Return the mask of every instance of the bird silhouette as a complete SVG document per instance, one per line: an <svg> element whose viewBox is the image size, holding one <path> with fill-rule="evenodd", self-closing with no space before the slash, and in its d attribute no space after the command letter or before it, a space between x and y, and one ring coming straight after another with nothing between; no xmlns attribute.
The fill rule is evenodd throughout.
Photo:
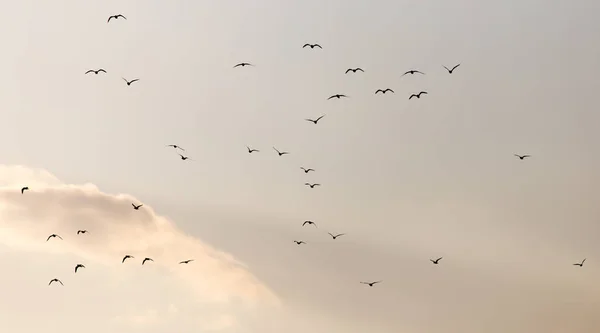
<svg viewBox="0 0 600 333"><path fill-rule="evenodd" d="M313 226L317 227L316 223L312 221L308 220L307 220L301 225L303 226L307 224L311 225L315 225Z"/></svg>
<svg viewBox="0 0 600 333"><path fill-rule="evenodd" d="M167 145L167 147L173 147L175 149L181 149L179 150L184 151L186 150L181 147L177 145L171 144L172 145Z"/></svg>
<svg viewBox="0 0 600 333"><path fill-rule="evenodd" d="M95 70L91 69L87 71L86 70L85 74L91 73L98 74L100 72L108 73L103 69L101 69Z"/></svg>
<svg viewBox="0 0 600 333"><path fill-rule="evenodd" d="M136 205L132 203L132 205L134 209L135 210L139 210L139 208L140 208L144 205L142 204Z"/></svg>
<svg viewBox="0 0 600 333"><path fill-rule="evenodd" d="M314 119L304 119L307 121L311 122L315 124L317 124L319 120L323 118L326 115L323 115L319 117L318 118L313 120Z"/></svg>
<svg viewBox="0 0 600 333"><path fill-rule="evenodd" d="M111 21L110 20L114 18L115 19L117 19L121 17L122 18L126 20L127 20L126 17L121 14L119 14L110 16L109 17L107 21L107 23Z"/></svg>
<svg viewBox="0 0 600 333"><path fill-rule="evenodd" d="M376 281L374 282L360 282L361 284L365 284L371 286L369 287L373 287L375 284L383 282L381 281Z"/></svg>
<svg viewBox="0 0 600 333"><path fill-rule="evenodd" d="M77 233L77 235L82 234L88 233L88 231L86 230L78 230Z"/></svg>
<svg viewBox="0 0 600 333"><path fill-rule="evenodd" d="M412 94L409 98L409 100L413 98L413 97L420 98L422 94L429 94L425 91L422 91L417 94Z"/></svg>
<svg viewBox="0 0 600 333"><path fill-rule="evenodd" d="M29 190L29 187L26 186L22 188L21 191L22 195L24 192L24 191Z"/></svg>
<svg viewBox="0 0 600 333"><path fill-rule="evenodd" d="M125 260L128 259L133 259L136 257L129 255L125 255L122 260L122 262L123 264Z"/></svg>
<svg viewBox="0 0 600 333"><path fill-rule="evenodd" d="M185 161L186 160L191 159L187 156L185 156L181 154L177 154L180 156L181 160Z"/></svg>
<svg viewBox="0 0 600 333"><path fill-rule="evenodd" d="M430 259L430 260L432 263L437 265L442 258L441 256L440 258L438 258L434 260Z"/></svg>
<svg viewBox="0 0 600 333"><path fill-rule="evenodd" d="M79 268L84 268L86 267L82 264L77 264L75 267L75 272L76 274Z"/></svg>
<svg viewBox="0 0 600 333"><path fill-rule="evenodd" d="M314 188L316 186L321 186L321 184L317 183L313 184L307 183L305 183L305 185L311 187L309 188Z"/></svg>
<svg viewBox="0 0 600 333"><path fill-rule="evenodd" d="M129 86L133 83L137 81L139 81L139 79L134 79L130 81L126 80L128 79L122 78L127 84L127 86Z"/></svg>
<svg viewBox="0 0 600 333"><path fill-rule="evenodd" d="M459 64L455 65L452 69L447 68L449 67L443 66L449 73L450 74L452 74L455 69L461 65Z"/></svg>
<svg viewBox="0 0 600 333"><path fill-rule="evenodd" d="M307 169L303 167L300 167L300 169L301 169L306 173L310 172L311 171L315 171L314 169L310 168Z"/></svg>
<svg viewBox="0 0 600 333"><path fill-rule="evenodd" d="M408 74L412 74L410 75L417 73L424 75L426 73L421 72L417 70L410 70L406 72L401 76L403 76Z"/></svg>
<svg viewBox="0 0 600 333"><path fill-rule="evenodd" d="M353 68L355 69L350 68L346 70L345 73L346 75L349 72L357 73L355 72L359 71L363 72L365 71L361 68Z"/></svg>
<svg viewBox="0 0 600 333"><path fill-rule="evenodd" d="M304 45L303 48L304 48L308 46L312 49L315 49L313 48L317 47L321 49L323 48L318 44L310 44L308 43Z"/></svg>
<svg viewBox="0 0 600 333"><path fill-rule="evenodd" d="M47 241L52 238L58 238L62 240L62 237L56 234L50 234L52 235L48 236Z"/></svg>
<svg viewBox="0 0 600 333"><path fill-rule="evenodd" d="M528 155L519 155L515 154L513 155L517 157L521 160L525 160L524 159L532 156Z"/></svg>
<svg viewBox="0 0 600 333"><path fill-rule="evenodd" d="M345 235L344 233L339 234L335 235L331 233L328 233L334 240L339 237Z"/></svg>
<svg viewBox="0 0 600 333"><path fill-rule="evenodd" d="M246 146L248 151L248 153L259 152L260 152L259 150L250 148L249 146Z"/></svg>
<svg viewBox="0 0 600 333"><path fill-rule="evenodd" d="M376 90L375 94L378 94L376 93L380 92L384 94L388 91L392 92L393 93L395 92L392 89L388 88L384 89L385 90L380 89Z"/></svg>
<svg viewBox="0 0 600 333"><path fill-rule="evenodd" d="M234 68L238 67L242 66L240 67L249 66L255 66L251 64L246 62L242 62L242 63L237 64L234 66L232 67Z"/></svg>
<svg viewBox="0 0 600 333"><path fill-rule="evenodd" d="M347 98L348 96L341 94L336 94L331 96L327 99L329 100L333 98L337 98L340 99L341 97L345 97Z"/></svg>
<svg viewBox="0 0 600 333"><path fill-rule="evenodd" d="M297 245L306 244L304 241L300 241L294 240L294 241Z"/></svg>
<svg viewBox="0 0 600 333"><path fill-rule="evenodd" d="M61 280L60 280L56 278L55 278L51 280L50 281L48 285L50 286L53 282L57 282L64 286L64 285Z"/></svg>
<svg viewBox="0 0 600 333"><path fill-rule="evenodd" d="M583 259L581 263L577 263L573 264L573 265L582 267L584 263L586 260L587 259Z"/></svg>
<svg viewBox="0 0 600 333"><path fill-rule="evenodd" d="M187 264L195 260L193 259L190 259L186 260L179 262L179 264Z"/></svg>
<svg viewBox="0 0 600 333"><path fill-rule="evenodd" d="M289 154L289 152L284 151L282 152L277 149L278 148L273 147L273 148L278 154L280 156L287 154Z"/></svg>
<svg viewBox="0 0 600 333"><path fill-rule="evenodd" d="M144 265L146 261L155 261L152 259L147 257L143 259L142 264L143 265Z"/></svg>

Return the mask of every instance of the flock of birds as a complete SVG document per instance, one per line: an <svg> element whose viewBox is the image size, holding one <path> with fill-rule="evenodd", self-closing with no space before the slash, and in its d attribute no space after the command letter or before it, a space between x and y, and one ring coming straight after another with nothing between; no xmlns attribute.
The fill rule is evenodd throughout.
<svg viewBox="0 0 600 333"><path fill-rule="evenodd" d="M169 144L167 147L183 152L178 154L183 161L190 160L190 157L182 154L186 150L177 144ZM106 69L100 68L98 69L91 69L85 72L86 75L92 73L95 75L102 73L107 74ZM427 95L428 91L421 91L412 94L407 98L410 100L414 98L420 99L423 95ZM391 88L376 89L375 94L396 93ZM416 69L412 69L405 72L402 76L419 74L424 75L426 74ZM360 283L372 287L377 284L383 282L381 279L377 281L361 281ZM125 16L121 14L109 16L107 23L121 18L127 20ZM322 45L306 43L302 48L318 49L322 49ZM348 68L344 74L361 72L365 72L361 67L355 68ZM343 94L333 94L326 100L348 98L348 96ZM326 115L322 115L315 119L304 119L316 125ZM287 151L281 151L273 146L272 148L280 157L291 153ZM458 64L450 68L443 66L450 75L462 64ZM251 66L255 66L247 62L241 62L233 66L233 68ZM130 80L123 77L123 79L128 86L141 80L138 78ZM59 278L54 278L49 281L48 285L58 283L64 286L63 282ZM260 150L246 146L247 150L249 154L261 152ZM55 238L62 240L64 239L58 234L51 234L45 241ZM314 221L307 220L302 223L302 226L311 225L318 227ZM310 172L315 172L315 169L302 167L300 168L306 175ZM74 272L77 273L79 269L85 268L85 265L79 263L74 266ZM307 182L304 184L312 189L322 184L318 183L312 183ZM346 233L335 234L328 232L334 241ZM129 259L134 259L135 257L127 253L121 260L122 263ZM131 203L134 210L139 210L144 204ZM153 258L145 257L140 264L143 265L148 262L153 262ZM431 263L435 265L439 264L443 257L435 259L430 259ZM532 156L514 154L521 161ZM584 258L581 262L572 264L575 266L583 267L586 260ZM179 264L188 264L195 259L187 259L179 262ZM80 235L88 233L88 230L78 230L75 234ZM308 244L302 240L293 240L298 245ZM21 195L30 188L26 186L21 188Z"/></svg>

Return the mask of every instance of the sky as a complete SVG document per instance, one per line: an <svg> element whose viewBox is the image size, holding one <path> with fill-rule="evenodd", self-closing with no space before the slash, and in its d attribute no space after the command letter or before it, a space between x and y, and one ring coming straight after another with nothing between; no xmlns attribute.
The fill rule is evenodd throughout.
<svg viewBox="0 0 600 333"><path fill-rule="evenodd" d="M597 1L470 1L206 0L2 1L0 27L4 33L0 64L0 157L0 286L0 332L165 332L273 333L277 332L520 333L597 332L600 328L600 260L598 191L600 166L599 59ZM181 145L191 160L183 161L168 144ZM408 96L424 89L428 94L417 100ZM83 75L87 70L100 68L108 73ZM365 72L344 74L347 68L361 67ZM323 49L301 48L306 43L319 43ZM316 126L304 120L325 115ZM253 67L231 68L239 62L253 63ZM349 98L326 100L332 94L345 94ZM383 280L372 288L358 282ZM106 21L114 14L123 14L127 19ZM426 75L401 75L414 68ZM396 92L374 95L375 90L387 88ZM333 241L327 232L347 234ZM278 157L272 146L291 154ZM122 78L141 80L128 87ZM443 68L461 64L451 75ZM304 220L316 221L317 226L301 226ZM522 162L512 154L531 154ZM310 190L304 182L323 184ZM261 151L248 155L246 145ZM65 285L47 284L58 277ZM437 266L428 259L444 257ZM299 167L316 169L306 175ZM583 268L572 265L587 258ZM46 240L54 232L63 238ZM155 260L141 266L143 257ZM121 263L126 253L135 257ZM187 266L177 262L194 258ZM74 272L78 262L86 267ZM135 211L130 204L144 204Z"/></svg>

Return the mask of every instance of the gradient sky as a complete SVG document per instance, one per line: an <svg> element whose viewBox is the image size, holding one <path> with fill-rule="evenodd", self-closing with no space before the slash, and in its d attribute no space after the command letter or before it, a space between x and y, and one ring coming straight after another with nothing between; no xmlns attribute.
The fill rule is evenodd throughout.
<svg viewBox="0 0 600 333"><path fill-rule="evenodd" d="M1 150L0 181L0 332L149 332L298 333L302 332L487 333L590 333L600 331L600 214L598 190L600 183L600 104L597 97L600 85L599 2L591 0L423 1L294 0L46 1L2 1L0 69ZM181 161L167 143L183 146L193 161ZM84 75L85 70L106 68L106 75ZM384 280L372 289L358 283L367 280ZM378 88L394 88L395 94L373 95ZM128 19L106 23L108 16L120 13ZM427 75L400 76L409 69L419 69ZM423 89L430 94L408 101L408 96ZM366 73L343 74L349 67L362 67ZM319 43L324 49L301 49L304 43ZM343 100L325 100L337 92L351 97ZM59 233L65 240L44 241L50 233ZM316 126L303 120L327 114ZM141 79L128 88L120 77ZM326 232L348 233L333 242ZM231 69L238 62L249 62L257 66ZM317 222L318 228L300 226L305 219ZM46 286L56 276L66 286ZM292 153L278 158L272 146ZM442 67L463 64L451 75ZM154 257L155 263L139 265L144 256ZM306 181L322 183L318 189L304 187ZM531 158L520 162L514 154L532 154ZM130 208L132 202L145 204L138 212ZM137 257L121 265L124 253ZM249 156L245 145L262 150ZM19 189L27 184L32 189L21 196ZM318 170L305 175L300 165ZM436 267L428 259L444 256ZM582 269L571 264L588 258ZM76 236L77 229L89 229L89 234ZM74 275L77 262L87 267ZM197 259L185 267L178 260ZM309 244L296 246L293 240L302 239Z"/></svg>

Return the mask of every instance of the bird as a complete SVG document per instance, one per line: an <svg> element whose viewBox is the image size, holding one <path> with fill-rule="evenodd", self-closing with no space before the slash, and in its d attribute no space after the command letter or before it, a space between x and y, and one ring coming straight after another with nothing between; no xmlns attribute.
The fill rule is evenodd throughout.
<svg viewBox="0 0 600 333"><path fill-rule="evenodd" d="M121 14L119 14L110 16L109 17L107 21L107 23L111 21L110 20L114 18L115 19L119 19L117 18L121 17L126 20L127 20L126 17Z"/></svg>
<svg viewBox="0 0 600 333"><path fill-rule="evenodd" d="M307 169L303 167L300 167L300 169L301 169L306 173L310 172L311 171L315 171L314 169L310 168Z"/></svg>
<svg viewBox="0 0 600 333"><path fill-rule="evenodd" d="M280 156L287 154L289 154L289 152L284 151L282 152L277 149L274 147L273 148L278 154Z"/></svg>
<svg viewBox="0 0 600 333"><path fill-rule="evenodd" d="M182 160L184 161L189 159L189 156L185 156L181 154L177 154L180 156L181 160Z"/></svg>
<svg viewBox="0 0 600 333"><path fill-rule="evenodd" d="M410 70L406 72L401 76L403 76L409 74L413 74L417 73L425 75L423 74L426 74L417 70Z"/></svg>
<svg viewBox="0 0 600 333"><path fill-rule="evenodd" d="M86 230L78 230L77 233L77 235L82 234L88 233L88 231Z"/></svg>
<svg viewBox="0 0 600 333"><path fill-rule="evenodd" d="M435 260L431 259L430 260L432 263L437 265L442 258L441 256L440 258L436 259Z"/></svg>
<svg viewBox="0 0 600 333"><path fill-rule="evenodd" d="M50 286L53 282L57 282L64 286L64 285L61 280L60 280L56 278L55 278L51 280L50 281L48 285Z"/></svg>
<svg viewBox="0 0 600 333"><path fill-rule="evenodd" d="M337 98L340 99L341 97L345 97L347 98L348 96L341 94L336 94L331 96L327 99L329 100L333 98Z"/></svg>
<svg viewBox="0 0 600 333"><path fill-rule="evenodd" d="M414 97L421 98L419 97L423 94L428 94L427 92L423 91L422 91L417 94L412 94L409 98L409 100L413 98Z"/></svg>
<svg viewBox="0 0 600 333"><path fill-rule="evenodd" d="M317 47L321 49L323 48L318 44L310 44L308 43L304 45L303 48L307 47L308 46L312 49L316 47Z"/></svg>
<svg viewBox="0 0 600 333"><path fill-rule="evenodd" d="M239 67L242 66L240 67L249 66L255 66L251 64L246 62L242 62L243 63L236 64L233 68Z"/></svg>
<svg viewBox="0 0 600 333"><path fill-rule="evenodd" d="M95 70L91 69L87 71L84 73L86 74L94 72L92 73L97 74L100 72L108 73L103 69L101 69Z"/></svg>
<svg viewBox="0 0 600 333"><path fill-rule="evenodd" d="M450 69L445 66L442 66L450 73L448 74L452 74L455 69L461 65L459 64L455 65L452 69Z"/></svg>
<svg viewBox="0 0 600 333"><path fill-rule="evenodd" d="M345 74L348 74L346 73L351 72L356 73L358 71L364 72L365 71L361 68L353 68L355 69L350 68L346 70Z"/></svg>
<svg viewBox="0 0 600 333"><path fill-rule="evenodd" d="M307 224L311 225L315 225L313 226L317 227L316 223L312 221L308 220L307 220L301 225L303 226Z"/></svg>
<svg viewBox="0 0 600 333"><path fill-rule="evenodd" d="M130 81L126 80L128 79L123 78L123 79L127 84L129 86L134 82L139 81L139 79L134 79Z"/></svg>
<svg viewBox="0 0 600 333"><path fill-rule="evenodd" d="M362 284L366 284L370 286L370 287L374 287L372 286L378 283L380 283L383 281L376 281L374 282L359 282Z"/></svg>
<svg viewBox="0 0 600 333"><path fill-rule="evenodd" d="M25 190L29 190L29 187L26 186L21 189L21 193L23 194Z"/></svg>
<svg viewBox="0 0 600 333"><path fill-rule="evenodd" d="M519 155L515 154L513 155L517 157L521 160L523 160L528 157L532 157L529 155Z"/></svg>
<svg viewBox="0 0 600 333"><path fill-rule="evenodd" d="M122 262L123 264L125 260L128 259L133 259L136 257L129 255L125 255L122 260Z"/></svg>
<svg viewBox="0 0 600 333"><path fill-rule="evenodd" d="M335 235L331 234L333 233L328 233L334 240L339 237L345 235L344 233L339 234Z"/></svg>
<svg viewBox="0 0 600 333"><path fill-rule="evenodd" d="M142 264L143 265L144 265L146 261L155 261L152 259L147 257L143 259Z"/></svg>
<svg viewBox="0 0 600 333"><path fill-rule="evenodd" d="M139 210L139 208L140 208L144 205L142 204L136 205L132 203L132 205L134 209L135 210Z"/></svg>
<svg viewBox="0 0 600 333"><path fill-rule="evenodd" d="M167 145L167 147L173 147L175 149L181 149L179 150L184 151L186 150L181 147L177 145L171 144L172 145Z"/></svg>
<svg viewBox="0 0 600 333"><path fill-rule="evenodd" d="M248 151L248 153L259 152L260 152L259 150L250 148L249 146L246 146Z"/></svg>
<svg viewBox="0 0 600 333"><path fill-rule="evenodd" d="M316 183L314 184L306 183L304 184L311 187L309 188L314 188L316 186L321 186L321 184Z"/></svg>
<svg viewBox="0 0 600 333"><path fill-rule="evenodd" d="M392 89L388 88L384 89L385 90L380 89L376 90L375 94L378 94L376 93L380 92L384 94L388 91L392 92L393 93L395 92Z"/></svg>
<svg viewBox="0 0 600 333"><path fill-rule="evenodd" d="M317 124L319 120L323 118L326 115L323 115L319 117L318 118L313 120L314 119L306 119L304 120L309 121L315 124Z"/></svg>
<svg viewBox="0 0 600 333"><path fill-rule="evenodd" d="M306 244L304 241L300 241L294 240L294 241L297 245Z"/></svg>
<svg viewBox="0 0 600 333"><path fill-rule="evenodd" d="M185 260L178 263L181 264L187 264L191 262L192 261L194 261L194 259L187 259L189 260Z"/></svg>
<svg viewBox="0 0 600 333"><path fill-rule="evenodd" d="M50 234L52 235L48 236L47 241L51 238L58 238L62 240L62 237L56 234Z"/></svg>
<svg viewBox="0 0 600 333"><path fill-rule="evenodd" d="M583 259L581 263L577 263L573 264L573 265L582 267L584 263L586 260L587 259Z"/></svg>
<svg viewBox="0 0 600 333"><path fill-rule="evenodd" d="M82 264L77 264L75 267L75 272L76 274L79 268L84 268L86 267Z"/></svg>

